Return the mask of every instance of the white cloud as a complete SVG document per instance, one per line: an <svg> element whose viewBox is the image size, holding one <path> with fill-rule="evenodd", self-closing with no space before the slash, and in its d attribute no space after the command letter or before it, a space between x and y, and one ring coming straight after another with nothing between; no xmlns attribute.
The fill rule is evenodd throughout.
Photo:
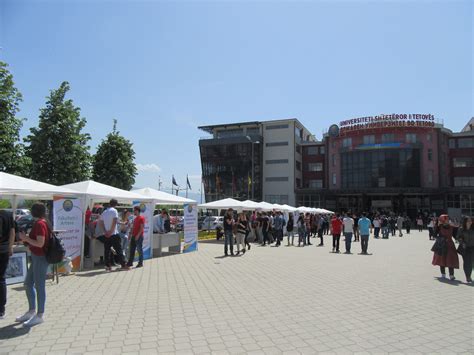
<svg viewBox="0 0 474 355"><path fill-rule="evenodd" d="M138 172L160 172L161 170L161 169L157 164L153 163L143 164L137 163L136 166Z"/></svg>

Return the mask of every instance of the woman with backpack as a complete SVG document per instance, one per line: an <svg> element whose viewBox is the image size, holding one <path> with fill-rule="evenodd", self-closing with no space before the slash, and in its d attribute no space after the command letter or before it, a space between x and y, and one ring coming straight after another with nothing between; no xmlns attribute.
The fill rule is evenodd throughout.
<svg viewBox="0 0 474 355"><path fill-rule="evenodd" d="M46 208L44 204L40 203L34 203L31 209L31 215L36 219L32 228L28 236L23 232L19 233L20 240L27 245L31 253L31 264L28 270L24 284L29 306L28 311L23 315L16 318L16 322L22 323L26 327L30 327L45 322L43 317L45 308L46 295L45 284L47 271L49 264L46 259L45 252L47 248L50 237L51 231L49 224L46 220Z"/></svg>

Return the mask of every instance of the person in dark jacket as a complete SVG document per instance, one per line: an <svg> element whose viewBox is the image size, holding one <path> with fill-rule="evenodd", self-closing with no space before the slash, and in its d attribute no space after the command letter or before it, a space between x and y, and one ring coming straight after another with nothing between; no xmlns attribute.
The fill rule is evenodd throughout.
<svg viewBox="0 0 474 355"><path fill-rule="evenodd" d="M463 267L466 278L466 283L472 283L472 278L471 278L474 256L474 228L471 217L465 217L463 220L462 227L458 230L458 234L457 236L461 247L463 260Z"/></svg>
<svg viewBox="0 0 474 355"><path fill-rule="evenodd" d="M291 237L291 245L294 245L294 220L293 213L289 213L289 218L286 227L288 242L288 244L286 245L290 246L290 235Z"/></svg>
<svg viewBox="0 0 474 355"><path fill-rule="evenodd" d="M459 261L457 253L453 239L453 227L450 223L448 215L441 215L438 220L439 225L438 228L438 232L439 238L443 238L445 245L446 250L440 254L436 252L434 252L432 263L432 265L436 265L440 267L441 275L442 279L446 278L446 272L445 270L448 266L450 280L455 280L454 269L459 269Z"/></svg>

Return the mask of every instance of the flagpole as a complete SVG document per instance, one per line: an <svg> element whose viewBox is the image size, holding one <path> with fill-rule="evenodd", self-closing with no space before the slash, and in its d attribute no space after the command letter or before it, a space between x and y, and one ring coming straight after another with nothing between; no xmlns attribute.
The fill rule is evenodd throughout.
<svg viewBox="0 0 474 355"><path fill-rule="evenodd" d="M189 181L188 176L187 174L186 183L186 198L188 198L188 193Z"/></svg>

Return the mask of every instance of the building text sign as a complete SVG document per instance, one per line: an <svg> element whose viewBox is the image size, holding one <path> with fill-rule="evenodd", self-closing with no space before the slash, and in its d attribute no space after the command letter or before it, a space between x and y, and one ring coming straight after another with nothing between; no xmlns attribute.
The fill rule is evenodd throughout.
<svg viewBox="0 0 474 355"><path fill-rule="evenodd" d="M340 122L340 133L358 130L379 128L402 127L425 128L431 128L435 126L435 120L434 115L430 114L387 114L389 115L381 114L383 115L354 118L346 120Z"/></svg>

